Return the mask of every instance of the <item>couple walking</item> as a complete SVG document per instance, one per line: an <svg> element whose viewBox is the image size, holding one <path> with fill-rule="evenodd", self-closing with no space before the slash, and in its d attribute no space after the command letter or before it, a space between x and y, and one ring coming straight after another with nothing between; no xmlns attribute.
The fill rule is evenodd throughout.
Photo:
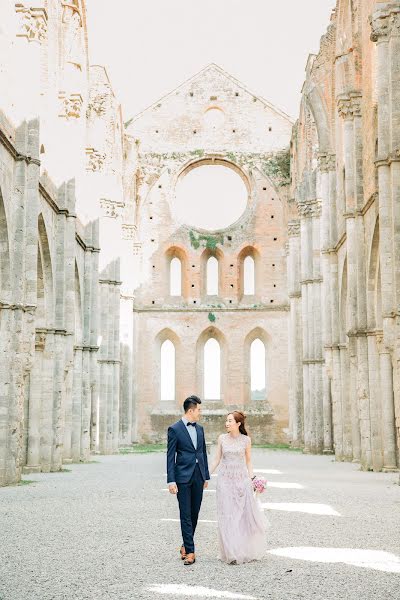
<svg viewBox="0 0 400 600"><path fill-rule="evenodd" d="M217 485L217 516L220 559L225 562L238 564L262 558L265 546L265 519L254 496L252 480L251 443L244 424L246 416L241 412L235 411L227 415L225 425L227 433L219 436L216 455L211 470L211 474L219 467ZM168 429L167 469L167 481L170 493L177 495L179 506L183 543L180 549L180 553L185 565L192 565L195 561L194 535L196 528L204 490L207 489L210 476L207 457L205 437L203 427L198 424L201 413L201 400L196 396L190 396L183 403L184 416Z"/></svg>

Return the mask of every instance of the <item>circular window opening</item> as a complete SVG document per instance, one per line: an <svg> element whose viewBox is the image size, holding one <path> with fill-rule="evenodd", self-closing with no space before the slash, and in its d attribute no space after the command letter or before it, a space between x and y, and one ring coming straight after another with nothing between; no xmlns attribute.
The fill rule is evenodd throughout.
<svg viewBox="0 0 400 600"><path fill-rule="evenodd" d="M217 108L210 108L205 112L204 117L204 122L207 128L214 130L219 128L223 125L225 118L224 114L222 110Z"/></svg>
<svg viewBox="0 0 400 600"><path fill-rule="evenodd" d="M200 229L213 230L224 229L238 220L245 210L247 205L248 193L245 183L241 176L231 168L220 164L203 164L189 170L179 181L176 188L175 217L179 223L189 225Z"/></svg>

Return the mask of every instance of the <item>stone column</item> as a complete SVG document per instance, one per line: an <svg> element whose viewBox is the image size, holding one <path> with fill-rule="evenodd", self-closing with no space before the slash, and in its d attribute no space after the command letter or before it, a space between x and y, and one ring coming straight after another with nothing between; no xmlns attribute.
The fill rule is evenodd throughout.
<svg viewBox="0 0 400 600"><path fill-rule="evenodd" d="M300 223L297 221L290 221L288 225L289 246L288 259L288 292L290 304L289 337L289 377L290 381L289 386L290 401L289 408L290 420L291 442L293 447L302 447L304 442L303 425L303 385L302 362L302 334L301 311L300 270Z"/></svg>
<svg viewBox="0 0 400 600"><path fill-rule="evenodd" d="M323 453L332 453L333 449L332 396L331 390L332 372L332 313L330 251L332 246L331 221L332 223L331 206L332 193L331 188L332 180L330 172L335 172L335 156L328 154L319 154L319 161L321 206L321 237L320 241L321 255L322 285L321 291L322 341L322 346L324 350L325 365L322 371L323 417Z"/></svg>
<svg viewBox="0 0 400 600"><path fill-rule="evenodd" d="M301 217L300 222L301 268L301 296L302 318L303 346L302 350L303 358L303 414L304 452L311 452L312 442L312 436L311 432L312 428L312 410L310 394L310 360L312 353L312 312L310 309L310 296L309 283L312 278L312 232L311 209L304 201L298 204Z"/></svg>
<svg viewBox="0 0 400 600"><path fill-rule="evenodd" d="M380 241L379 245L382 297L383 345L394 354L399 351L399 343L396 344L396 334L394 316L398 310L400 291L400 278L398 265L400 260L400 218L398 212L398 199L400 195L400 110L399 106L400 88L398 78L400 41L399 37L400 7L399 2L389 2L376 5L380 8L375 11L371 18L372 33L371 38L377 45L376 83L378 107L378 156L375 164L378 170L378 182ZM394 402L400 407L400 392L399 355L394 355L393 362L395 369L392 375L398 383L394 387ZM390 374L386 357L382 359L384 373Z"/></svg>
<svg viewBox="0 0 400 600"><path fill-rule="evenodd" d="M347 287L348 321L347 325L349 361L349 403L342 406L347 409L343 417L346 423L347 419L351 420L351 431L344 430L344 447L345 457L349 459L354 457L353 450L354 446L358 447L359 431L361 431L362 449L362 461L365 466L371 463L369 398L367 393L360 398L360 406L358 402L357 385L358 376L357 341L356 335L357 331L357 257L356 215L357 205L357 158L355 153L356 141L354 121L355 114L360 111L359 96L352 94L338 99L338 107L339 115L343 120L345 179L345 207L347 258ZM343 392L347 400L347 391L343 391Z"/></svg>
<svg viewBox="0 0 400 600"><path fill-rule="evenodd" d="M72 402L72 420L71 443L71 457L73 462L79 462L81 457L80 452L81 439L82 389L82 374L83 352L83 346L75 346L74 351L73 385Z"/></svg>
<svg viewBox="0 0 400 600"><path fill-rule="evenodd" d="M73 371L75 362L74 355L75 321L75 249L76 241L75 237L76 227L75 200L75 188L74 181L70 181L66 187L66 208L65 249L65 326L67 334L65 340L65 387L64 428L63 455L63 463L72 462L73 408L73 383L74 375Z"/></svg>
<svg viewBox="0 0 400 600"><path fill-rule="evenodd" d="M383 449L383 469L386 471L397 471L396 442L395 419L392 363L390 351L384 345L382 335L377 335L377 343L379 355L380 377L380 388L382 411Z"/></svg>
<svg viewBox="0 0 400 600"><path fill-rule="evenodd" d="M41 439L42 375L44 369L43 358L43 354L46 342L46 331L36 332L35 351L35 356L30 374L30 383L28 409L28 432L27 455L26 465L23 469L23 473L33 473L41 471L41 459L40 461Z"/></svg>

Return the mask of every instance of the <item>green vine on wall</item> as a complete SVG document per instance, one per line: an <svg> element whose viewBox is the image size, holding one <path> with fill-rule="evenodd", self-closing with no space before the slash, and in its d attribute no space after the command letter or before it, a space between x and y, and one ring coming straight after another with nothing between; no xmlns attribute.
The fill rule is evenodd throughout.
<svg viewBox="0 0 400 600"><path fill-rule="evenodd" d="M201 246L210 250L215 250L218 244L223 245L224 241L224 237L223 234L214 234L216 235L208 234L199 234L196 238L196 234L190 229L189 235L191 246L196 250Z"/></svg>
<svg viewBox="0 0 400 600"><path fill-rule="evenodd" d="M213 323L216 321L216 317L214 313L210 312L208 314L208 320Z"/></svg>

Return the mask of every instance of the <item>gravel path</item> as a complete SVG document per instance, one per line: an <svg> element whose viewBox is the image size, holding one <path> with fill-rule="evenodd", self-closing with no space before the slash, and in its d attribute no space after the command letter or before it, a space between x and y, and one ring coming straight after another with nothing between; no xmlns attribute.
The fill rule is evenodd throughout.
<svg viewBox="0 0 400 600"><path fill-rule="evenodd" d="M265 476L274 484L297 484L304 487L270 487L262 501L269 503L268 553L263 561L239 566L222 564L216 557L215 493L206 493L200 518L206 522L200 523L197 538L198 559L194 567L184 567L178 557L180 538L176 499L165 491L165 453L97 457L94 464L68 465L70 472L24 476L36 483L0 489L0 600L101 600L223 598L255 600L312 599L331 600L400 599L400 488L397 484L398 474L360 473L355 464L335 463L332 457L308 456L289 451L254 450L254 467L261 469L273 469L280 472ZM277 510L275 503L306 504L322 504L322 510L333 509L337 514L327 515ZM333 554L324 548L343 548L385 552L397 556L347 553ZM290 548L292 553L302 552L301 559L286 556ZM298 547L319 548L305 554ZM312 506L311 510L320 511L321 507Z"/></svg>

